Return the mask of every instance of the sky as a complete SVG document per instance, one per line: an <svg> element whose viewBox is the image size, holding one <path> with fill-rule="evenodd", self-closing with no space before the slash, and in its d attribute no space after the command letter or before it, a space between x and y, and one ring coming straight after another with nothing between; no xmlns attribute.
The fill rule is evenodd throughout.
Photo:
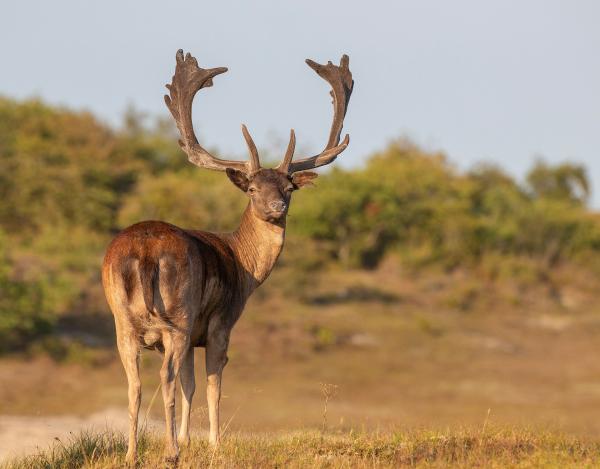
<svg viewBox="0 0 600 469"><path fill-rule="evenodd" d="M305 65L304 58L338 61L343 53L349 54L355 86L345 123L352 144L335 163L348 167L362 164L371 153L384 148L389 141L405 135L428 150L442 150L457 167L465 169L479 162L496 163L521 178L536 159L584 163L588 169L594 186L593 205L600 209L600 2L593 0L397 0L393 1L315 0L230 0L226 1L84 0L1 0L0 5L0 94L17 98L39 97L50 103L89 110L110 124L118 125L128 105L152 116L168 115L162 96L174 70L176 49L190 51L204 68L227 66L230 72L215 78L215 86L197 94L193 117L200 143L225 155L247 156L239 124L246 122L259 148L284 153L290 127L295 129L298 142L297 155L318 151L326 144L332 113L327 84Z"/></svg>

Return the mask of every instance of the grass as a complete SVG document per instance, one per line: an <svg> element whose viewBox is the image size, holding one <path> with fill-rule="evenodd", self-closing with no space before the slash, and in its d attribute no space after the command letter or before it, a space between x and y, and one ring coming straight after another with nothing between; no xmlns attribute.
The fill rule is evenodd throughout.
<svg viewBox="0 0 600 469"><path fill-rule="evenodd" d="M222 448L214 454L201 437L182 453L180 467L459 467L600 467L600 364L599 360L600 306L596 281L581 274L577 287L564 287L559 298L540 287L522 290L507 282L474 295L462 288L472 278L462 272L403 277L389 265L376 272L333 272L314 295L328 300L315 303L291 299L281 293L277 271L271 293L255 296L233 332L221 406L223 422L231 422ZM113 433L77 433L108 420L114 428L125 429L127 392L125 375L112 347L113 359L90 364L39 357L24 360L17 357L0 360L0 382L11 383L0 388L0 452L17 449L19 434L26 435L32 425L49 429L42 437L33 432L26 449L61 436L51 450L4 465L8 468L122 467L125 450L123 436ZM149 419L164 425L160 396L153 407L148 404L159 381L160 355L146 351L142 361L143 400L141 418L150 406ZM191 427L198 432L206 429L204 386L204 350L197 350L197 390ZM140 467L161 467L162 435L147 434L143 439ZM394 292L395 301L382 300L383 294L363 295L360 301L345 301L352 291ZM324 436L314 432L288 432L300 428L323 429ZM13 428L4 416L25 419ZM403 431L374 432L378 428L399 428ZM95 319L110 325L111 317ZM576 270L560 274L577 277ZM474 430L438 431L445 428ZM436 431L411 431L425 427Z"/></svg>
<svg viewBox="0 0 600 469"><path fill-rule="evenodd" d="M276 468L301 468L308 467L325 468L452 467L520 468L539 467L561 468L572 467L600 467L600 442L591 440L587 441L552 433L543 433L513 428L433 432L432 431L359 433L353 431L323 434L311 431L292 433L258 434L229 434L217 450L213 450L204 439L194 438L190 446L182 449L178 468L212 467L243 468L271 467ZM50 450L5 463L1 469L34 469L112 468L123 467L126 447L124 435L109 432L99 433L85 432L65 442L57 441ZM146 434L141 437L139 468L165 467L162 461L162 439L160 435Z"/></svg>

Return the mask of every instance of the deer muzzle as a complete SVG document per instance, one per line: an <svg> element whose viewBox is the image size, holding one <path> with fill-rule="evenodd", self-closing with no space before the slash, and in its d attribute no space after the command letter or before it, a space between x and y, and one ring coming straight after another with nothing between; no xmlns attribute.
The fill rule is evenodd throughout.
<svg viewBox="0 0 600 469"><path fill-rule="evenodd" d="M274 212L278 212L281 213L285 211L287 207L286 203L282 200L273 200L275 201L270 201L268 204L269 209Z"/></svg>

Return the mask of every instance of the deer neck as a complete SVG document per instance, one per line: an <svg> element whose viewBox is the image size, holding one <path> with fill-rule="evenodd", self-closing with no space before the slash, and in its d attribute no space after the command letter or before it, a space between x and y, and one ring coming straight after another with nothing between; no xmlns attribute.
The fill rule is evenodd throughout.
<svg viewBox="0 0 600 469"><path fill-rule="evenodd" d="M232 235L233 241L232 246L241 264L250 277L250 292L260 285L270 274L283 248L285 233L285 219L277 224L267 222L257 217L253 212L252 207L249 203L242 216L241 222L238 228Z"/></svg>

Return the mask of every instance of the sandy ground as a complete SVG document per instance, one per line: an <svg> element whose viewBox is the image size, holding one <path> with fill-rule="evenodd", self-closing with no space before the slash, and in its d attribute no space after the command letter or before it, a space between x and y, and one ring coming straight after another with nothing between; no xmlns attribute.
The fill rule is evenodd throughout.
<svg viewBox="0 0 600 469"><path fill-rule="evenodd" d="M86 417L81 417L68 415L54 416L0 416L0 462L21 455L33 453L39 449L45 449L58 440L65 442L69 441L70 436L84 430L103 430L109 428L124 432L127 427L127 416L126 409L116 408L109 408L103 411L95 413ZM148 426L156 427L157 422L152 420Z"/></svg>

